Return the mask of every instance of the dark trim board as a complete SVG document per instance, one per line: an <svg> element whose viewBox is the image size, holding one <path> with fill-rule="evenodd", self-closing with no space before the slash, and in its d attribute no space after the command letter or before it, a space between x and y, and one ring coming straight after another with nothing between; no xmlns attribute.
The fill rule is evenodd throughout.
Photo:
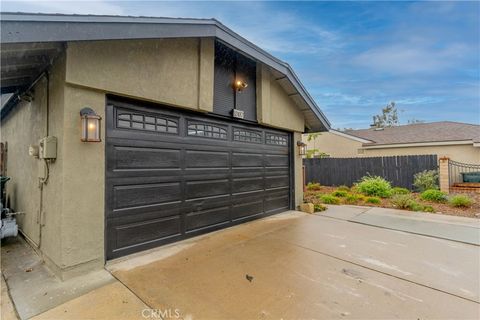
<svg viewBox="0 0 480 320"><path fill-rule="evenodd" d="M105 236L106 258L111 259L242 223L288 210L293 208L294 198L292 133L264 127L144 102L108 97L106 111Z"/></svg>

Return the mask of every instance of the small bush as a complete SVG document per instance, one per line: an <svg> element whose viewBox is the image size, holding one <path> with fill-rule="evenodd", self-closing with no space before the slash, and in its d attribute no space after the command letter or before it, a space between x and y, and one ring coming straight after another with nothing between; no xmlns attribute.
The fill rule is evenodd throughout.
<svg viewBox="0 0 480 320"><path fill-rule="evenodd" d="M405 188L399 187L395 187L392 189L392 193L393 195L398 194L410 194L410 190L409 190Z"/></svg>
<svg viewBox="0 0 480 320"><path fill-rule="evenodd" d="M457 195L450 197L449 202L450 205L456 207L469 207L473 204L473 200L469 197L465 195Z"/></svg>
<svg viewBox="0 0 480 320"><path fill-rule="evenodd" d="M410 207L409 209L413 211L424 211L424 206L414 201L413 202Z"/></svg>
<svg viewBox="0 0 480 320"><path fill-rule="evenodd" d="M321 190L321 185L319 183L315 183L309 182L311 183L308 183L306 187L308 189L306 190L313 191L317 191Z"/></svg>
<svg viewBox="0 0 480 320"><path fill-rule="evenodd" d="M446 201L446 194L443 192L439 190L434 189L430 189L421 193L421 195L420 195L423 200L439 202L443 202Z"/></svg>
<svg viewBox="0 0 480 320"><path fill-rule="evenodd" d="M331 195L325 194L320 196L319 197L319 198L323 203L328 204L338 204L340 203L340 199L337 197Z"/></svg>
<svg viewBox="0 0 480 320"><path fill-rule="evenodd" d="M331 194L336 197L346 197L348 193L347 191L336 189L338 190L333 191Z"/></svg>
<svg viewBox="0 0 480 320"><path fill-rule="evenodd" d="M431 206L427 205L428 206L424 206L422 211L427 212L435 213L435 209Z"/></svg>
<svg viewBox="0 0 480 320"><path fill-rule="evenodd" d="M413 184L419 192L422 192L429 189L439 189L438 182L438 171L436 170L425 170L423 171L418 173L414 175L414 182Z"/></svg>
<svg viewBox="0 0 480 320"><path fill-rule="evenodd" d="M385 198L392 196L392 191L391 184L383 178L378 176L364 176L356 186L359 192L364 194L368 196L375 196Z"/></svg>
<svg viewBox="0 0 480 320"><path fill-rule="evenodd" d="M365 198L365 200L366 203L375 204L379 204L381 203L381 199L378 197L369 197Z"/></svg>
<svg viewBox="0 0 480 320"><path fill-rule="evenodd" d="M314 211L317 212L325 211L328 208L322 204L314 204Z"/></svg>
<svg viewBox="0 0 480 320"><path fill-rule="evenodd" d="M350 204L354 204L359 202L359 201L363 200L364 196L363 195L353 194L347 194L345 198L345 202Z"/></svg>
<svg viewBox="0 0 480 320"><path fill-rule="evenodd" d="M342 185L338 187L337 190L345 191L349 192L347 191L350 191L350 187L349 187L345 185Z"/></svg>
<svg viewBox="0 0 480 320"><path fill-rule="evenodd" d="M417 204L411 195L407 194L408 195L395 195L393 196L391 201L394 206L400 209L410 209Z"/></svg>

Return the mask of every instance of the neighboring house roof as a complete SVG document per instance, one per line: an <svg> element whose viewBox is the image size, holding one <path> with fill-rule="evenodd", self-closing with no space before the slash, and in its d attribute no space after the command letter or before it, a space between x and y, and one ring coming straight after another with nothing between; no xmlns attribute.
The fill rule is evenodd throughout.
<svg viewBox="0 0 480 320"><path fill-rule="evenodd" d="M2 93L13 92L28 88L41 73L58 51L63 49L62 43L70 41L114 40L201 37L215 37L253 59L270 67L275 78L304 114L306 125L312 131L327 131L330 127L330 123L302 84L293 70L289 65L268 53L239 35L215 19L193 19L146 17L115 16L78 15L12 13L0 13L2 66ZM15 68L19 64L23 68Z"/></svg>
<svg viewBox="0 0 480 320"><path fill-rule="evenodd" d="M371 141L370 143L364 143L364 146L376 146L397 144L427 143L431 143L468 141L471 143L479 141L480 133L480 125L471 124L448 121L440 121L442 122L422 123L397 126L380 129L373 128L356 130L348 130L343 133L351 136Z"/></svg>

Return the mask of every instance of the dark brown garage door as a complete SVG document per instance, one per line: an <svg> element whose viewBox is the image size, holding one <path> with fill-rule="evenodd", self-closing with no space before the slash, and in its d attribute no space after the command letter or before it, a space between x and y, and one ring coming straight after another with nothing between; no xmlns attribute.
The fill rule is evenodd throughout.
<svg viewBox="0 0 480 320"><path fill-rule="evenodd" d="M121 102L110 99L107 105L106 122L106 247L108 259L117 257L218 229L253 219L291 209L291 184L290 133L223 120L198 114L167 109L160 106L141 103Z"/></svg>

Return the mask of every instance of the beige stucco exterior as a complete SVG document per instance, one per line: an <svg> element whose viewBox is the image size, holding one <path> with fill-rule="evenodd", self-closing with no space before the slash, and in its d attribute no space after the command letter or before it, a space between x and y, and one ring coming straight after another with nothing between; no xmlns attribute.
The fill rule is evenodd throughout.
<svg viewBox="0 0 480 320"><path fill-rule="evenodd" d="M303 132L305 125L303 114L293 102L293 101L275 80L268 67L258 63L257 70L257 118L259 123L265 125L298 132Z"/></svg>
<svg viewBox="0 0 480 320"><path fill-rule="evenodd" d="M394 148L395 147L378 149L365 149L365 153L364 156L383 156L406 155L417 155L436 154L438 158L447 157L455 161L471 164L480 164L480 147L474 147L473 144L467 144L435 146L402 147Z"/></svg>
<svg viewBox="0 0 480 320"><path fill-rule="evenodd" d="M10 198L12 208L22 213L16 216L23 233L33 246L38 248L47 263L54 267L56 263L61 264L62 258L62 243L58 238L61 233L62 223L62 212L64 185L64 169L63 148L64 126L63 122L64 110L64 93L63 88L65 69L65 57L61 56L51 70L49 80L49 109L47 113L47 78L42 78L34 88L31 102L23 101L1 122L1 140L8 144L6 172L12 179L7 185L7 197ZM56 161L49 163L49 177L47 183L40 188L39 177L44 176L45 168L44 162L28 155L29 145L38 145L39 140L48 134L58 138L57 157Z"/></svg>
<svg viewBox="0 0 480 320"><path fill-rule="evenodd" d="M307 149L310 150L316 149L320 152L324 152L332 157L358 157L358 149L362 147L362 142L357 141L341 136L335 134L330 132L323 132L315 138L308 141L308 134L303 134L303 140L307 145Z"/></svg>
<svg viewBox="0 0 480 320"><path fill-rule="evenodd" d="M389 156L416 155L425 155L436 154L438 158L447 157L455 161L472 164L480 164L480 147L474 147L473 142L469 143L464 142L452 143L441 145L427 145L424 143L420 145L410 144L401 147L392 145L382 147L378 146L372 147L365 147L363 142L359 139L351 138L341 134L329 132L324 132L309 142L307 134L303 135L303 141L306 143L309 150L316 149L327 154L331 157L366 157Z"/></svg>
<svg viewBox="0 0 480 320"><path fill-rule="evenodd" d="M20 230L38 247L46 262L58 276L65 279L86 271L102 268L105 262L104 250L105 188L105 139L104 120L102 120L102 141L98 143L81 143L80 138L80 122L79 111L84 107L89 106L104 118L107 93L203 112L213 111L214 39L165 39L158 40L77 42L67 44L65 53L55 61L50 71L50 103L48 113L48 134L58 138L57 159L49 164L50 172L48 183L40 190L38 180L39 171L38 166L44 161L28 156L28 146L46 135L47 112L45 79L40 80L34 88L35 95L32 103L23 102L16 106L2 123L2 142L8 142L8 175L12 177L7 190L15 210L25 213L19 216ZM274 80L268 69L262 67L257 76L257 108L261 124L294 132L294 141L300 140L304 126L303 116L293 101ZM295 195L296 205L301 204L303 196L301 157L295 151ZM40 237L40 224L37 220L42 195L44 224Z"/></svg>

